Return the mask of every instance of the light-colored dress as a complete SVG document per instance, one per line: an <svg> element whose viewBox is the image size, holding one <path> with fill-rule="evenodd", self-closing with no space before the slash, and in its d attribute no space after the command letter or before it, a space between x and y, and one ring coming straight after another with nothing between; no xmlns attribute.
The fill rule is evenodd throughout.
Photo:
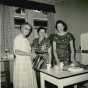
<svg viewBox="0 0 88 88"><path fill-rule="evenodd" d="M31 56L18 55L16 54L15 53L16 57L14 64L13 80L13 82L14 88L37 88L37 84L34 70L32 68ZM13 47L15 52L16 49L23 51L31 53L31 49L30 44L28 40L21 35L23 34L20 34L15 38L14 43L14 47Z"/></svg>

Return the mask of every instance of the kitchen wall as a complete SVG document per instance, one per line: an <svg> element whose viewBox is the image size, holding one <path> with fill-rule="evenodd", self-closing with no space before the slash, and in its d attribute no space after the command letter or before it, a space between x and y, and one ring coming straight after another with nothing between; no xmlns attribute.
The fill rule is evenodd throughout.
<svg viewBox="0 0 88 88"><path fill-rule="evenodd" d="M1 57L1 40L2 36L1 33L2 29L1 31L2 25L1 26L2 20L2 9L0 5L0 14L1 12L0 17L0 55ZM0 59L1 59L2 58L0 58ZM1 65L0 64L0 66L1 66Z"/></svg>
<svg viewBox="0 0 88 88"><path fill-rule="evenodd" d="M1 36L2 38L1 33L1 28L2 18L2 14L0 14L0 61L1 59ZM1 86L1 62L0 64L0 88ZM0 13L2 13L2 10L0 5Z"/></svg>

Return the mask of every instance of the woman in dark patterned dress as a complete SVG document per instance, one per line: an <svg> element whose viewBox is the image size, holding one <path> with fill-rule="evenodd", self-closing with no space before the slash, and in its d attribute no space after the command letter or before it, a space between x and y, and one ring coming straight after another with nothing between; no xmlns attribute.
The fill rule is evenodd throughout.
<svg viewBox="0 0 88 88"><path fill-rule="evenodd" d="M33 54L34 52L33 64L33 68L36 70L46 68L50 68L51 66L51 51L50 42L46 34L46 30L47 32L46 28L40 27L39 27L37 31L37 32L39 36L39 37L33 40L32 49ZM40 88L40 74L37 70L36 73L37 81L38 85L38 88Z"/></svg>
<svg viewBox="0 0 88 88"><path fill-rule="evenodd" d="M70 65L72 62L75 63L75 48L74 43L75 39L73 35L71 33L67 32L67 27L66 23L60 20L59 19L56 23L56 27L57 31L56 35L54 36L53 45L54 54L57 64L59 64L61 62L65 63L63 64L66 65Z"/></svg>
<svg viewBox="0 0 88 88"><path fill-rule="evenodd" d="M47 66L50 67L51 65L51 51L50 42L46 34L46 28L41 27L39 28L38 28L37 32L39 36L39 37L33 40L33 42L32 47L34 48L32 48L34 53L35 53L35 56L33 60L33 67L36 69L47 68Z"/></svg>

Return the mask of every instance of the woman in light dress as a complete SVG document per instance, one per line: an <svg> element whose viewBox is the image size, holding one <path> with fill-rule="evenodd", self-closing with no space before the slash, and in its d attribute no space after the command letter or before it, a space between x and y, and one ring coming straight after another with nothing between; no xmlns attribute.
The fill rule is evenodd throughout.
<svg viewBox="0 0 88 88"><path fill-rule="evenodd" d="M20 32L16 37L14 40L14 46L13 46L15 57L14 67L13 78L13 84L14 88L37 88L37 84L34 70L32 68L31 55L32 57L31 51L31 47L29 41L28 42L27 37L31 34L32 30L32 28L30 24L26 23L25 23L23 24L22 25L20 31Z"/></svg>

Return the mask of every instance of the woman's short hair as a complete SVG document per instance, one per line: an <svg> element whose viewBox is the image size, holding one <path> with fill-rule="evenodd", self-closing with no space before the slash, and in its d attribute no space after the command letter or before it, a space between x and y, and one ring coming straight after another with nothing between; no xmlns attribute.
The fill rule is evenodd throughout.
<svg viewBox="0 0 88 88"><path fill-rule="evenodd" d="M55 27L57 30L57 26L59 23L63 24L64 28L64 29L62 30L67 31L67 25L64 21L60 20L57 20L56 23Z"/></svg>
<svg viewBox="0 0 88 88"><path fill-rule="evenodd" d="M47 30L47 29L43 27L39 27L37 30L37 33L39 33L41 29L45 31L46 34Z"/></svg>
<svg viewBox="0 0 88 88"><path fill-rule="evenodd" d="M26 25L30 26L30 30L29 35L30 35L32 31L32 27L31 24L27 23L29 22L24 22L20 27L20 31L24 25Z"/></svg>

